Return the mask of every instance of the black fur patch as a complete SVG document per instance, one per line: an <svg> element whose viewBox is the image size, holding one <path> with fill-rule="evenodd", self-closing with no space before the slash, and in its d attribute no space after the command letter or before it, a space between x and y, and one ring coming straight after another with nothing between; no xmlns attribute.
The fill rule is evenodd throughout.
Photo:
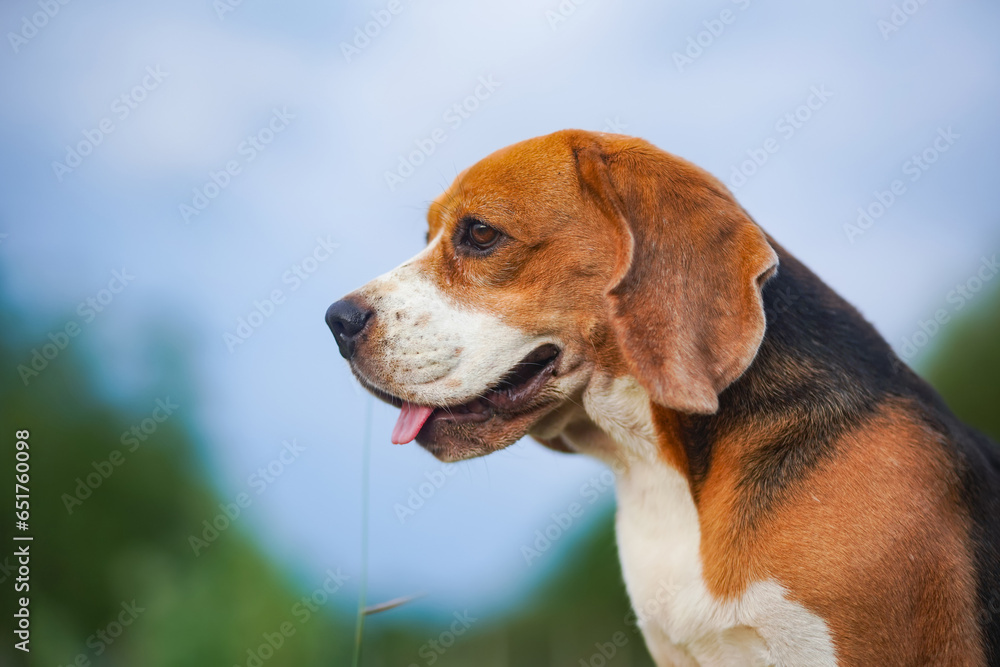
<svg viewBox="0 0 1000 667"><path fill-rule="evenodd" d="M767 324L764 338L756 358L746 372L720 395L718 413L707 416L686 415L681 418L682 439L687 455L695 503L711 467L715 444L728 433L755 423L760 433L777 433L768 441L749 447L742 462L739 486L741 530L753 530L795 485L821 462L836 456L835 443L846 433L863 428L884 400L904 399L914 407L914 420L921 420L943 443L959 474L960 493L973 524L972 536L978 589L979 617L989 665L1000 665L1000 447L957 419L937 393L896 356L887 343L861 315L799 262L771 240L780 258L779 270L762 290Z"/></svg>

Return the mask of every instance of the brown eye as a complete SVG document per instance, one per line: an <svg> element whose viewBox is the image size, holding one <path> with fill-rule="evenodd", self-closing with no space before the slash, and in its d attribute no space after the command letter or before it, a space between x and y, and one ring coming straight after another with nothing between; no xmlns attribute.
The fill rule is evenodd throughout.
<svg viewBox="0 0 1000 667"><path fill-rule="evenodd" d="M502 235L498 230L478 220L471 220L466 227L465 240L467 244L476 250L481 251L486 251L493 247L500 239Z"/></svg>

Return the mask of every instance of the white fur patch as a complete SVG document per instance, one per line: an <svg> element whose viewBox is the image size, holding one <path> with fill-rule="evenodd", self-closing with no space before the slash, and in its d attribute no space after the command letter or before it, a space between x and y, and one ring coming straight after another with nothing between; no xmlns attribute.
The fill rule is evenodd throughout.
<svg viewBox="0 0 1000 667"><path fill-rule="evenodd" d="M616 471L618 504L616 530L625 583L649 650L658 665L699 666L763 665L820 667L837 665L834 648L825 621L788 597L781 585L773 580L755 582L736 600L718 600L708 591L703 576L700 554L701 534L698 514L685 478L658 456L648 398L633 378L620 378L602 383L594 377L583 403L591 419L610 437L574 438L573 444L611 464ZM608 452L608 445L617 445L616 451Z"/></svg>
<svg viewBox="0 0 1000 667"><path fill-rule="evenodd" d="M417 262L439 242L436 238L425 250L406 263L372 281L361 290L381 322L380 358L386 365L380 378L371 378L376 384L409 401L426 405L451 405L463 403L480 395L538 346L554 340L550 338L529 335L504 323L498 315L465 307L451 300L419 270Z"/></svg>

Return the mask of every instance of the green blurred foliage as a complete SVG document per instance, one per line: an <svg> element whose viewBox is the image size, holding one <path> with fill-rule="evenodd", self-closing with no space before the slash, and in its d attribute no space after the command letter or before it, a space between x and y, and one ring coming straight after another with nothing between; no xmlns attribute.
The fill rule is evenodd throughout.
<svg viewBox="0 0 1000 667"><path fill-rule="evenodd" d="M306 593L264 555L238 520L196 557L187 539L219 512L220 498L206 479L192 427L181 408L132 452L120 441L123 433L150 414L157 396L142 397L123 407L101 397L96 375L73 343L26 387L15 370L46 340L15 347L22 324L7 310L0 317L0 368L0 435L9 454L18 428L31 430L31 563L33 640L30 663L5 640L0 651L1 664L71 665L82 654L91 665L142 665L146 667L184 667L242 665L313 667L351 665L353 618L331 603L305 621L292 610ZM629 606L622 586L610 511L595 521L590 532L561 542L535 592L511 614L479 620L442 653L430 643L451 644L447 624L418 618L404 608L368 618L363 664L369 667L460 666L490 667L567 665L652 666L638 630L628 622ZM948 326L924 368L959 417L1000 438L1000 292L995 292ZM185 350L164 350L158 356L170 397L182 407L197 402L174 359L183 358ZM125 460L80 503L67 507L66 496L76 493L81 480L103 468L115 449ZM9 620L14 610L10 549L3 548L0 577L2 612ZM255 662L249 655L285 622L296 629L268 659ZM110 645L98 638L132 601L143 610ZM10 545L13 527L8 518L0 523L0 542ZM11 480L13 455L5 455L0 463L2 478ZM618 633L613 659L604 659Z"/></svg>
<svg viewBox="0 0 1000 667"><path fill-rule="evenodd" d="M555 666L604 665L612 667L653 667L637 627L629 619L629 605L621 577L613 526L613 511L609 511L595 521L591 530L574 541L568 535L559 543L563 553L553 555L557 558L540 584L515 612L503 618L484 619L475 625L451 648L444 652L435 651L428 641L441 639L440 634L448 629L447 625L419 630L401 625L389 617L372 619L372 631L367 634L365 666L410 667L434 664L439 667L548 667ZM372 644L378 647L377 655L367 655ZM613 639L616 633L622 633L616 646Z"/></svg>
<svg viewBox="0 0 1000 667"><path fill-rule="evenodd" d="M1000 289L995 288L988 293L983 294L956 319L948 323L942 344L933 349L925 362L920 364L922 375L928 379L942 395L959 418L987 434L995 441L1000 441Z"/></svg>
<svg viewBox="0 0 1000 667"><path fill-rule="evenodd" d="M74 341L25 386L15 368L29 361L32 350L48 340L17 349L0 340L0 366L8 370L0 378L0 430L7 454L0 466L4 479L11 480L15 430L30 429L31 473L31 612L33 620L32 664L142 665L149 667L246 664L248 648L260 646L264 632L273 632L292 617L291 610L301 595L284 574L265 558L236 521L196 557L188 537L203 530L202 521L218 515L220 500L204 479L182 408L194 399L180 391L165 392L182 407L158 426L155 432L133 450L121 442L122 434L152 414L155 397L145 397L133 406L117 406L101 399L93 373L82 362ZM321 614L300 627L267 665L345 665L351 644L351 624ZM12 544L10 517L0 523L0 543ZM118 616L133 603L136 609L122 618L130 622L116 639ZM1 650L9 663L23 659L5 640ZM18 324L8 312L2 323L4 335L15 331ZM13 597L5 592L3 614L13 613Z"/></svg>

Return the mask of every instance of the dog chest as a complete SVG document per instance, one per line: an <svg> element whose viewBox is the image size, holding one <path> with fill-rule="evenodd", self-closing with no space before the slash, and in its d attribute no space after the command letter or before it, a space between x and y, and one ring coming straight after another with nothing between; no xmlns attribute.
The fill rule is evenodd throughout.
<svg viewBox="0 0 1000 667"><path fill-rule="evenodd" d="M754 581L738 599L718 599L708 591L703 577L700 550L701 539L698 514L685 479L666 464L649 461L621 473L617 483L618 506L616 532L625 583L647 645L658 665L836 665L831 637L822 619L786 597L784 589L775 581Z"/></svg>

